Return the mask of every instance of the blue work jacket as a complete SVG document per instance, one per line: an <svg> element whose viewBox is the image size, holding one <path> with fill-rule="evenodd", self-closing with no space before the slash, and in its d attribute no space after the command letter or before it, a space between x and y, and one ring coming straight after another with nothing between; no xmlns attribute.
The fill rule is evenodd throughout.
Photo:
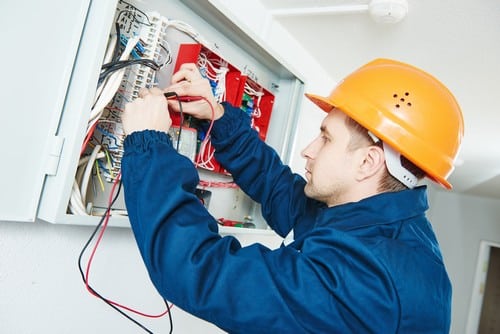
<svg viewBox="0 0 500 334"><path fill-rule="evenodd" d="M217 151L217 158L231 173L240 187L262 206L263 215L270 226L281 236L285 236L293 229L295 241L272 251L259 243L244 247L232 236L219 236L217 222L202 205L194 193L199 180L197 172L190 160L175 151L167 134L149 130L129 134L124 143L125 151L122 168L126 204L135 238L152 281L161 295L183 309L232 333L448 333L450 324L451 287L435 235L424 213L428 207L425 187L397 192L387 192L353 203L329 207L304 195L305 180L283 165L275 151L263 143L249 125L249 119L238 109L225 104L225 115L214 123L211 140Z"/></svg>

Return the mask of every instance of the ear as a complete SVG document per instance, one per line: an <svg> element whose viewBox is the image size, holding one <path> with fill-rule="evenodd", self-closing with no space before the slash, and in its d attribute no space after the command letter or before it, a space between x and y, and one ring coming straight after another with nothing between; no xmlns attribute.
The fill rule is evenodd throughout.
<svg viewBox="0 0 500 334"><path fill-rule="evenodd" d="M359 151L363 152L363 153L359 160L358 170L356 180L361 181L370 178L379 174L384 171L385 165L385 159L384 152L382 148L378 146L373 145Z"/></svg>

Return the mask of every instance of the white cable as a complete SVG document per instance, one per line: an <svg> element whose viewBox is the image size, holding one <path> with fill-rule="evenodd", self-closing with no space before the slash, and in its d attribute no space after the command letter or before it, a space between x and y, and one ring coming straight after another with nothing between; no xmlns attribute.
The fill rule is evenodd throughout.
<svg viewBox="0 0 500 334"><path fill-rule="evenodd" d="M76 180L74 180L70 199L70 203L69 207L71 213L81 215L87 215L87 213L83 204L83 202L81 198L80 190Z"/></svg>
<svg viewBox="0 0 500 334"><path fill-rule="evenodd" d="M208 41L203 38L193 27L185 22L178 20L167 20L165 26L165 30L170 27L172 27L180 31L185 33L199 43L206 46L210 45Z"/></svg>
<svg viewBox="0 0 500 334"><path fill-rule="evenodd" d="M261 117L261 112L260 105L262 96L264 96L264 92L255 90L248 81L247 83L246 81L244 88L244 92L249 95L257 98L254 109L251 116L257 118Z"/></svg>
<svg viewBox="0 0 500 334"><path fill-rule="evenodd" d="M91 154L84 172L82 181L80 185L80 192L82 200L82 204L83 202L85 205L86 199L86 195L91 173L93 168L94 163L99 152L101 147L100 145L96 145L93 150Z"/></svg>

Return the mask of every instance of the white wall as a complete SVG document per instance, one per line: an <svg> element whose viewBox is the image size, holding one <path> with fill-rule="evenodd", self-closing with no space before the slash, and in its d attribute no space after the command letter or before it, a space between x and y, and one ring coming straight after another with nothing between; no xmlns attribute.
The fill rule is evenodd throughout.
<svg viewBox="0 0 500 334"><path fill-rule="evenodd" d="M457 334L465 333L472 291L473 282L480 242L484 240L500 242L500 200L466 195L457 194L452 192L438 191L431 190L429 198L431 207L428 216L432 223L438 238L453 287L452 333Z"/></svg>
<svg viewBox="0 0 500 334"><path fill-rule="evenodd" d="M77 267L77 259L84 244L92 232L92 228L85 227L47 224L42 222L26 223L0 222L0 332L8 334L57 333L141 333L140 329L86 291ZM90 277L90 281L94 288L109 298L145 312L156 314L164 310L165 306L150 282L136 246L130 229L113 228L106 232L102 245L98 250ZM224 333L214 326L197 319L193 319L174 307L173 313L175 333ZM167 317L153 320L137 317L147 327L157 333L166 333L169 326Z"/></svg>

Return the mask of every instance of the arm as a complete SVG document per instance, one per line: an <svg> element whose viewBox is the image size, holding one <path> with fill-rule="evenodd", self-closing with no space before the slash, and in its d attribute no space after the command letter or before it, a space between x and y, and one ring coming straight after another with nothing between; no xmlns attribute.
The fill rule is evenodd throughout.
<svg viewBox="0 0 500 334"><path fill-rule="evenodd" d="M392 333L397 324L398 306L390 281L383 268L369 252L341 232L333 230L320 230L302 243L300 252L292 247L283 247L273 251L257 244L244 248L232 237L221 238L217 232L217 224L204 208L193 193L198 181L196 170L188 159L176 153L166 133L155 131L139 131L131 134L124 140L125 154L122 164L122 169L126 204L135 238L153 283L162 295L183 309L232 333L292 333L369 332ZM366 263L372 264L367 270Z"/></svg>
<svg viewBox="0 0 500 334"><path fill-rule="evenodd" d="M258 138L257 134L250 126L249 119L242 111L227 104L220 105L214 100L208 80L202 78L195 64L184 64L172 77L173 85L165 90L175 92L180 96L201 96L203 100L183 104L183 111L199 119L211 120L213 116L215 120L212 132L212 143L216 149L216 158L232 175L239 186L254 200L262 205L263 215L269 225L279 234L284 237L294 227L296 236L309 229L313 222L314 215L319 203L306 198L303 191L305 182L298 174L293 174L288 166L283 165L277 153ZM169 109L179 111L178 102L169 100ZM207 102L214 106L213 115L210 106Z"/></svg>
<svg viewBox="0 0 500 334"><path fill-rule="evenodd" d="M288 166L284 165L275 150L263 142L258 136L257 132L250 128L250 120L240 109L224 103L224 115L214 124L212 132L212 143L216 149L215 154L217 159L232 175L239 186L254 200L262 205L262 213L269 225L281 236L285 236L292 228L296 227L295 233L296 237L309 228L312 224L319 203L309 199L304 194L305 179L293 173Z"/></svg>

